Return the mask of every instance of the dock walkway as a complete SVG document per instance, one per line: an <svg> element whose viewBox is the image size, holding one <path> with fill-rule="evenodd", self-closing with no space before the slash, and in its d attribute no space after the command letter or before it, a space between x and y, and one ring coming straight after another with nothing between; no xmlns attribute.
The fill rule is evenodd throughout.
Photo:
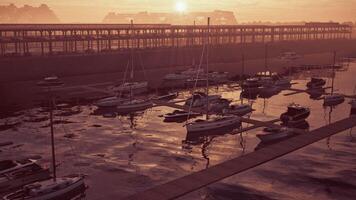
<svg viewBox="0 0 356 200"><path fill-rule="evenodd" d="M129 200L164 200L175 199L214 183L223 179L245 171L295 151L318 141L338 133L356 126L356 116L347 118L317 129L312 131L307 134L303 134L287 140L264 148L246 155L227 161L204 170L200 171L152 188L146 191L134 195L127 198Z"/></svg>

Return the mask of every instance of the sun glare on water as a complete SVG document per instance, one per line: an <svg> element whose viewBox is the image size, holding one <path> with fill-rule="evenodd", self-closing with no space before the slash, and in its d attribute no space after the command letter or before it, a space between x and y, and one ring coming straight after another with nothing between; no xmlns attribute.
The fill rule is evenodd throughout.
<svg viewBox="0 0 356 200"><path fill-rule="evenodd" d="M176 3L175 7L176 11L181 12L185 12L187 10L187 6L185 2L181 1L180 1L176 2Z"/></svg>

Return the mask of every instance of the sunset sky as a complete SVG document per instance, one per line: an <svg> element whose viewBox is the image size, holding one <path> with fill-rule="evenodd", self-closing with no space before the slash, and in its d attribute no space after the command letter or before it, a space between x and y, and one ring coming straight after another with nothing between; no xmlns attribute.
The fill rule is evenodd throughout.
<svg viewBox="0 0 356 200"><path fill-rule="evenodd" d="M239 22L254 21L299 21L303 20L310 21L356 21L356 0L198 0L107 0L0 0L0 5L14 3L18 6L26 4L37 6L43 3L48 4L55 12L62 22L100 22L108 12L112 12L129 13L142 11L157 12L177 12L182 10L189 11L211 11L217 9L234 11L236 17Z"/></svg>

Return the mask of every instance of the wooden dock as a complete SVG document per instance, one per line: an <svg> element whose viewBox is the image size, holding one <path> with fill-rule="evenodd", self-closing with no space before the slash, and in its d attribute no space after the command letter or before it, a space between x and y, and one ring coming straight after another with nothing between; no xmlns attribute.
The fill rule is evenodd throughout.
<svg viewBox="0 0 356 200"><path fill-rule="evenodd" d="M269 146L248 154L222 163L209 168L183 177L152 188L145 191L126 198L129 200L166 200L175 199L197 190L228 177L232 176L250 169L295 151L318 141L338 133L356 126L356 116L347 118L317 129L312 131L307 134L303 134L279 143Z"/></svg>

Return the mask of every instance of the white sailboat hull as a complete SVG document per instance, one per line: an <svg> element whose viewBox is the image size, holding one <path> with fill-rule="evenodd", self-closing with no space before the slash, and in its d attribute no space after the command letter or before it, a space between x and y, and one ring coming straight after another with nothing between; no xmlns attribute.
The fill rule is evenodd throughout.
<svg viewBox="0 0 356 200"><path fill-rule="evenodd" d="M194 122L186 125L187 132L191 133L192 132L197 132L206 131L223 128L228 127L236 126L240 124L241 122L239 117L233 116L235 117L230 117L219 120L210 121Z"/></svg>
<svg viewBox="0 0 356 200"><path fill-rule="evenodd" d="M135 102L123 104L121 104L117 106L117 111L120 112L128 112L135 111L144 110L153 106L152 102L148 101L143 101L141 102Z"/></svg>
<svg viewBox="0 0 356 200"><path fill-rule="evenodd" d="M113 107L117 106L124 101L123 99L116 97L107 97L109 98L102 99L94 103L94 105L98 106L99 107Z"/></svg>
<svg viewBox="0 0 356 200"><path fill-rule="evenodd" d="M18 191L14 193L5 196L3 200L69 200L75 197L82 195L86 189L85 183L83 178L80 178L75 182L69 185L67 185L63 188L47 193L41 194L39 194L35 196L22 196L20 195L24 193L22 191Z"/></svg>

